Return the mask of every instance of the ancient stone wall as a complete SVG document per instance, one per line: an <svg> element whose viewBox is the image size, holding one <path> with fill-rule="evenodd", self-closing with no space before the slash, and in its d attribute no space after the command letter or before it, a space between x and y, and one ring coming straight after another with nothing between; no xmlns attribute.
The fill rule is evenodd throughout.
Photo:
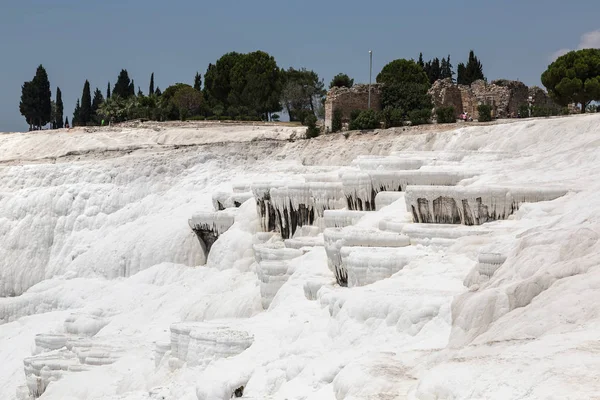
<svg viewBox="0 0 600 400"><path fill-rule="evenodd" d="M328 92L325 104L325 126L327 131L331 131L333 115L334 111L339 109L342 113L342 122L345 123L349 122L352 110L368 110L369 85L365 84L358 84L350 88L333 88ZM371 108L377 111L381 109L380 96L381 98L381 85L377 84L371 84Z"/></svg>
<svg viewBox="0 0 600 400"><path fill-rule="evenodd" d="M454 106L458 114L465 112L475 119L479 118L477 107L482 104L491 105L493 118L508 118L517 116L519 107L523 104L527 105L529 96L532 96L532 105L548 108L557 107L554 103L542 89L536 87L528 88L523 82L506 80L496 80L489 84L482 80L475 81L470 86L453 84L450 79L435 82L429 91L435 107L441 107ZM460 99L454 94L456 90L460 93Z"/></svg>

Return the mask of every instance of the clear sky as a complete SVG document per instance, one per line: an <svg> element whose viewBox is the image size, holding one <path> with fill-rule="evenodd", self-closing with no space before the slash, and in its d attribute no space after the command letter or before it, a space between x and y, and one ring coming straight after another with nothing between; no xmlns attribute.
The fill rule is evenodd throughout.
<svg viewBox="0 0 600 400"><path fill-rule="evenodd" d="M417 58L422 51L426 60L450 54L453 66L467 59L469 48L481 59L487 79L519 79L530 85L540 85L540 76L555 54L580 47L600 47L600 1L528 0L406 1L308 0L289 2L269 0L240 1L146 0L0 0L0 131L26 130L27 126L18 109L22 83L33 78L36 68L41 62L49 73L53 99L58 85L62 90L66 114L71 119L76 99L80 97L85 79L105 93L107 82L114 83L120 70L124 67L146 94L151 73L155 72L155 84L163 89L176 82L192 83L196 70L203 75L208 64L229 51L245 52L263 50L273 55L280 66L314 69L328 83L337 72L347 73L358 82L369 82L368 49L374 50L373 78L387 62L397 58Z"/></svg>

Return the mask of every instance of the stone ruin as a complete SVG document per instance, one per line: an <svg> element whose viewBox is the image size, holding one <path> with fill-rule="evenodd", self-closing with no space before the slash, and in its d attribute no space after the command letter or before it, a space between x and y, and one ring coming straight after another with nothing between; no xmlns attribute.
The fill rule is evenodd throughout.
<svg viewBox="0 0 600 400"><path fill-rule="evenodd" d="M475 81L470 85L456 85L450 78L436 81L429 90L435 108L454 106L457 119L461 113L466 112L474 119L478 119L479 115L477 108L482 104L491 105L493 118L513 118L518 116L519 107L527 104L530 96L532 99L532 105L545 108L558 108L559 106L555 104L544 90L536 86L528 87L523 82L503 79L493 81L489 84L482 80ZM325 106L325 126L327 131L332 131L333 114L335 110L342 110L342 125L349 123L352 110L366 110L368 106L369 85L359 84L351 88L341 87L332 88L327 95ZM377 111L381 110L381 84L371 84L371 108Z"/></svg>
<svg viewBox="0 0 600 400"><path fill-rule="evenodd" d="M504 80L495 80L489 84L482 80L475 81L470 85L457 85L449 79L437 80L429 90L435 108L454 106L457 118L461 113L466 112L475 119L479 117L477 107L482 104L491 105L493 118L509 118L518 116L518 109L523 104L527 105L529 97L532 96L532 105L548 108L558 107L541 88L535 86L530 88L520 81Z"/></svg>
<svg viewBox="0 0 600 400"><path fill-rule="evenodd" d="M350 88L342 87L334 87L328 92L325 104L325 127L328 132L332 130L333 111L337 110L341 110L342 114L342 124L349 124L351 112L355 110L368 110L369 85L365 84L357 84ZM371 108L377 111L381 109L380 97L381 93L381 84L371 84Z"/></svg>

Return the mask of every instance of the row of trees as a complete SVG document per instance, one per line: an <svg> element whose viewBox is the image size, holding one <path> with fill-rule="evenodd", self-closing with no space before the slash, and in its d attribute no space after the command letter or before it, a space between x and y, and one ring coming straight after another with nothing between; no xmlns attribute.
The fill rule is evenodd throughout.
<svg viewBox="0 0 600 400"><path fill-rule="evenodd" d="M440 61L437 57L429 61L424 62L422 53L420 53L417 63L423 70L428 78L430 84L431 84L440 79L450 78L454 82L454 76L455 74L450 59L450 55ZM473 50L471 50L466 64L462 62L458 64L456 83L460 84L469 85L475 81L481 79L485 79L483 72L483 67L480 61L475 55Z"/></svg>

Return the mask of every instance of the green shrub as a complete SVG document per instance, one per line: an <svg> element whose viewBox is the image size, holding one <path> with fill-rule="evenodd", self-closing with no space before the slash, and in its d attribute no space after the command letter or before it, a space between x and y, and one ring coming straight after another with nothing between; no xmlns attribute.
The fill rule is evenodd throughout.
<svg viewBox="0 0 600 400"><path fill-rule="evenodd" d="M482 104L478 106L479 119L478 117L478 122L488 122L492 120L491 113L492 108L488 105Z"/></svg>
<svg viewBox="0 0 600 400"><path fill-rule="evenodd" d="M438 124L439 123L455 123L456 121L455 107L451 106L449 107L442 107L438 108L435 110Z"/></svg>
<svg viewBox="0 0 600 400"><path fill-rule="evenodd" d="M433 107L430 95L428 93L429 86L427 84L405 83L399 83L401 84L386 85L383 87L381 95L381 103L384 108L389 107L396 109L401 109L407 111L420 110Z"/></svg>
<svg viewBox="0 0 600 400"><path fill-rule="evenodd" d="M272 114L271 117L272 121L278 122L280 120L280 116L277 114Z"/></svg>
<svg viewBox="0 0 600 400"><path fill-rule="evenodd" d="M383 124L385 129L393 127L402 126L404 123L404 111L400 109L395 109L391 107L387 107L379 113L379 119Z"/></svg>
<svg viewBox="0 0 600 400"><path fill-rule="evenodd" d="M309 138L313 138L319 136L320 132L320 129L316 126L317 120L316 116L313 114L308 114L304 119L305 125L307 126L306 137Z"/></svg>
<svg viewBox="0 0 600 400"><path fill-rule="evenodd" d="M415 126L418 125L428 124L431 117L431 109L427 108L423 109L415 110L409 112L408 116L410 121L411 121L411 125Z"/></svg>
<svg viewBox="0 0 600 400"><path fill-rule="evenodd" d="M521 118L528 118L529 116L529 107L527 104L523 104L518 107L518 116Z"/></svg>
<svg viewBox="0 0 600 400"><path fill-rule="evenodd" d="M342 130L342 113L341 109L335 109L333 113L332 120L332 132L338 132Z"/></svg>
<svg viewBox="0 0 600 400"><path fill-rule="evenodd" d="M360 114L363 111L361 110L352 110L350 114L350 122L351 122L357 118Z"/></svg>
<svg viewBox="0 0 600 400"><path fill-rule="evenodd" d="M188 117L187 120L194 121L199 121L207 119L205 116L203 116L199 115L201 116L196 116Z"/></svg>
<svg viewBox="0 0 600 400"><path fill-rule="evenodd" d="M349 130L356 130L375 129L380 127L380 123L377 117L377 113L374 110L370 109L369 110L365 110L361 112L357 117L350 122Z"/></svg>

